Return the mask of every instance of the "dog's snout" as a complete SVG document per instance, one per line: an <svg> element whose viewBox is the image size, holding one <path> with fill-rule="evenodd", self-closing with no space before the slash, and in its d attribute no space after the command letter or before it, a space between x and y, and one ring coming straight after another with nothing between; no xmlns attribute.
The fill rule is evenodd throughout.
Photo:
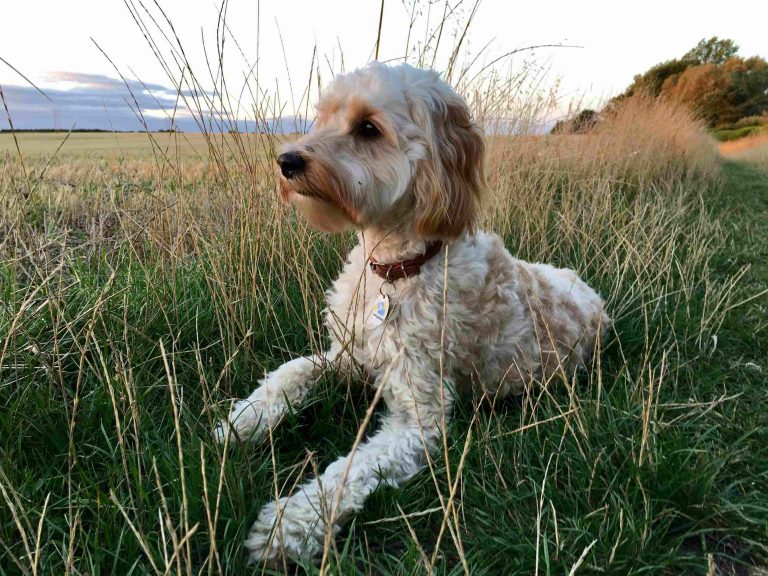
<svg viewBox="0 0 768 576"><path fill-rule="evenodd" d="M279 164L281 172L285 178L290 179L304 171L306 164L305 160L299 153L289 152L280 155L277 159L277 163Z"/></svg>

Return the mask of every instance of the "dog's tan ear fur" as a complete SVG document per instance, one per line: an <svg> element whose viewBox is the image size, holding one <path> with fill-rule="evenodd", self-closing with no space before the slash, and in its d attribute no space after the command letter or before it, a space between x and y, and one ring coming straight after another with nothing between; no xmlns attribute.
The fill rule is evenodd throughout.
<svg viewBox="0 0 768 576"><path fill-rule="evenodd" d="M414 182L414 191L416 198L416 218L413 231L426 238L456 238L466 231L474 231L486 185L484 172L485 142L481 131L472 121L465 101L446 87L438 93L432 92L425 98L414 99L411 107L414 118L425 131L427 138L427 157L419 163Z"/></svg>

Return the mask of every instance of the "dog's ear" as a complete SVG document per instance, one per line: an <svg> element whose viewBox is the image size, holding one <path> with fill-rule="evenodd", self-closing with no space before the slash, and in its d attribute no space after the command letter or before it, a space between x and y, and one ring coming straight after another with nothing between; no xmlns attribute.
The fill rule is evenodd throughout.
<svg viewBox="0 0 768 576"><path fill-rule="evenodd" d="M411 101L411 109L414 119L424 131L426 138L426 157L418 162L414 183L416 207L415 233L427 238L454 238L466 231L474 230L486 184L484 171L485 143L481 130L473 123L465 102L447 86L434 90L429 90L426 96L422 93Z"/></svg>

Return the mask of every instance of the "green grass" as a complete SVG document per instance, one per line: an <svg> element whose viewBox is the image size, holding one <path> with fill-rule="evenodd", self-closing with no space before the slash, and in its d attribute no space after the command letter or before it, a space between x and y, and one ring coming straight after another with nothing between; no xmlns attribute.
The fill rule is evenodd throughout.
<svg viewBox="0 0 768 576"><path fill-rule="evenodd" d="M0 574L38 573L139 574L187 569L171 560L179 535L189 534L190 573L250 574L241 544L261 505L273 496L275 474L282 490L349 450L372 393L342 378L326 377L301 409L283 423L270 444L237 447L226 454L209 437L217 416L210 406L247 393L263 372L312 347L302 310L302 284L285 270L286 284L239 306L248 326L236 343L224 317L226 287L213 280L209 262L196 257L154 267L125 249L109 255L78 253L57 271L54 260L6 260L0 270L0 428ZM644 314L626 312L617 320L615 337L602 358L599 382L592 369L572 385L562 384L490 407L463 397L449 434L450 472L454 478L467 442L469 447L459 483L460 543L447 530L437 549L435 574L464 573L463 560L473 574L563 574L582 561L577 573L640 574L707 574L708 556L724 570L764 563L768 557L768 310L768 175L746 164L725 163L723 185L705 196L699 210L712 212L726 232L727 242L714 247L714 268L704 283L693 283L685 300L663 297ZM445 462L438 457L433 476L425 472L400 490L380 489L337 541L331 564L339 574L420 574L436 549L442 518L439 496L450 493ZM747 266L733 308L713 330L701 328L713 310L707 285L726 285ZM328 282L340 265L339 244L324 244L322 281ZM590 248L575 243L558 257L565 263L585 258ZM596 269L587 271L588 280L606 291L614 284ZM519 241L510 235L507 245L516 250ZM675 245L684 259L685 241Z"/></svg>
<svg viewBox="0 0 768 576"><path fill-rule="evenodd" d="M760 133L765 128L761 125L755 125L753 126L749 126L732 129L716 129L711 131L711 133L719 142L725 142L737 140L741 138Z"/></svg>

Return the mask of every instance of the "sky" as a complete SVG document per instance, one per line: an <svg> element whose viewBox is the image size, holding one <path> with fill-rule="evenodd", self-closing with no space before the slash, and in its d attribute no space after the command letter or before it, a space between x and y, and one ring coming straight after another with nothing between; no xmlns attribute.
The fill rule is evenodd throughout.
<svg viewBox="0 0 768 576"><path fill-rule="evenodd" d="M6 0L0 6L0 84L15 128L103 129L132 130L169 128L172 116L178 128L191 131L200 129L200 118L214 118L221 105L209 97L224 79L229 92L225 106L239 119L238 128L253 128L255 102L261 119L285 117L281 130L296 130L296 115L312 115L310 105L317 95L316 82L326 83L334 73L358 67L374 59L381 0L228 0L225 27L217 25L222 0ZM768 57L768 3L764 0L703 1L673 0L636 2L581 0L528 2L481 0L464 40L462 57L479 68L510 51L532 45L555 44L571 47L540 48L500 60L495 66L514 71L534 64L547 70L545 85L558 81L561 104L554 114L562 114L572 99L593 106L622 91L636 74L659 62L682 55L704 37L716 36L735 39L742 55ZM395 61L404 57L406 44L414 49L433 31L444 10L445 0L419 1L411 27L412 0L385 0L378 60ZM444 72L452 46L474 4L474 0L448 0L453 13L434 66ZM181 82L181 70L173 62L182 58L177 37L198 83ZM217 49L223 39L223 72L219 76ZM302 96L314 63L310 98ZM6 112L0 108L0 130L9 128ZM155 53L162 53L169 66L162 66ZM227 129L223 124L213 124L208 129ZM145 40L148 31L155 45Z"/></svg>

